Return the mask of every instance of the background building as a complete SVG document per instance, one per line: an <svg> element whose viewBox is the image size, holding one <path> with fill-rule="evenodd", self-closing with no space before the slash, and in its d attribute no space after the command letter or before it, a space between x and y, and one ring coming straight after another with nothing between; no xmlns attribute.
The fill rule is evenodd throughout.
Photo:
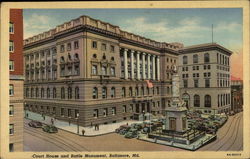
<svg viewBox="0 0 250 159"><path fill-rule="evenodd" d="M209 44L205 44L192 46L183 48L184 49L179 50L180 54L179 59L179 73L182 83L180 84L182 97L186 102L189 109L199 110L205 113L218 113L229 112L230 108L231 100L230 71L230 56L232 53L231 51L215 43L211 43Z"/></svg>
<svg viewBox="0 0 250 159"><path fill-rule="evenodd" d="M151 112L159 115L162 111L171 100L171 70L174 65L178 65L178 49L183 46L178 43L170 44L157 42L122 30L117 26L91 18L87 16L82 16L58 26L48 31L24 40L25 81L24 85L25 95L25 109L42 114L50 115L62 120L76 122L79 118L79 124L85 126L93 124L105 124L130 119L138 119L140 114Z"/></svg>
<svg viewBox="0 0 250 159"><path fill-rule="evenodd" d="M22 9L11 9L10 12L9 34L10 38L9 45L9 53L10 59L9 63L10 79L9 91L10 99L9 111L10 119L9 131L10 137L9 150L12 151L23 151L23 83L24 79L23 74L23 63L22 59L23 55L22 49L23 51L23 20Z"/></svg>
<svg viewBox="0 0 250 159"><path fill-rule="evenodd" d="M238 78L231 76L231 98L232 96L231 101L231 111L234 111L232 112L237 113L243 110L243 80L242 80L239 78Z"/></svg>

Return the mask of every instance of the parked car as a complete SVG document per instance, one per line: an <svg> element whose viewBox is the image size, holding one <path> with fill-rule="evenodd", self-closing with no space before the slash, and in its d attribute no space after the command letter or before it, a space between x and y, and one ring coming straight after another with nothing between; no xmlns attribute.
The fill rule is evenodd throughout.
<svg viewBox="0 0 250 159"><path fill-rule="evenodd" d="M55 126L51 125L45 125L42 127L43 131L50 133L57 133L58 131L58 130Z"/></svg>
<svg viewBox="0 0 250 159"><path fill-rule="evenodd" d="M117 133L120 133L120 131L126 129L126 130L130 128L130 126L126 125L121 125L119 128L115 129L116 134Z"/></svg>
<svg viewBox="0 0 250 159"><path fill-rule="evenodd" d="M130 129L125 135L124 137L127 138L134 138L138 136L138 134L137 129Z"/></svg>
<svg viewBox="0 0 250 159"><path fill-rule="evenodd" d="M27 124L31 127L37 128L41 128L43 125L41 122L37 121L32 121Z"/></svg>
<svg viewBox="0 0 250 159"><path fill-rule="evenodd" d="M144 134L145 134L149 133L150 129L149 127L144 127L141 132Z"/></svg>

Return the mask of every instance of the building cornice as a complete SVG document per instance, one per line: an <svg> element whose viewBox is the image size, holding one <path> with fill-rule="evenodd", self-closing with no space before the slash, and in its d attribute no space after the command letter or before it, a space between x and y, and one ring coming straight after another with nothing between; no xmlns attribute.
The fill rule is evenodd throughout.
<svg viewBox="0 0 250 159"><path fill-rule="evenodd" d="M207 44L203 44L191 46L180 49L179 52L181 54L188 54L190 53L201 52L215 50L222 52L230 56L233 52L220 45L216 43L209 43Z"/></svg>

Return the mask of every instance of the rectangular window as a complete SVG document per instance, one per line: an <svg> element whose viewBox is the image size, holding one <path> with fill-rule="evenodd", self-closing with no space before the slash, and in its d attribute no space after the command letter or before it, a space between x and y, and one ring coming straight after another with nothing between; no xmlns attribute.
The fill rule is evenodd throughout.
<svg viewBox="0 0 250 159"><path fill-rule="evenodd" d="M15 144L11 143L9 145L9 152L13 152L14 150L14 145Z"/></svg>
<svg viewBox="0 0 250 159"><path fill-rule="evenodd" d="M93 75L97 75L97 65L92 65L92 73Z"/></svg>
<svg viewBox="0 0 250 159"><path fill-rule="evenodd" d="M102 66L102 75L107 75L107 67L106 66Z"/></svg>
<svg viewBox="0 0 250 159"><path fill-rule="evenodd" d="M64 52L65 50L64 45L60 45L60 52Z"/></svg>
<svg viewBox="0 0 250 159"><path fill-rule="evenodd" d="M126 113L126 105L123 105L123 113Z"/></svg>
<svg viewBox="0 0 250 159"><path fill-rule="evenodd" d="M111 111L112 113L112 115L116 115L116 107L112 107Z"/></svg>
<svg viewBox="0 0 250 159"><path fill-rule="evenodd" d="M205 81L205 87L208 88L210 87L210 81L211 80L207 79Z"/></svg>
<svg viewBox="0 0 250 159"><path fill-rule="evenodd" d="M71 49L71 43L67 43L67 51L70 51Z"/></svg>
<svg viewBox="0 0 250 159"><path fill-rule="evenodd" d="M9 50L10 52L14 52L14 42L13 41L9 41Z"/></svg>
<svg viewBox="0 0 250 159"><path fill-rule="evenodd" d="M92 41L92 48L97 48L97 42L96 41Z"/></svg>
<svg viewBox="0 0 250 159"><path fill-rule="evenodd" d="M193 73L193 77L196 77L196 75L197 74Z"/></svg>
<svg viewBox="0 0 250 159"><path fill-rule="evenodd" d="M207 68L206 64L205 66L204 64L204 70L208 69Z"/></svg>
<svg viewBox="0 0 250 159"><path fill-rule="evenodd" d="M103 112L103 116L106 117L108 113L108 108L104 108Z"/></svg>
<svg viewBox="0 0 250 159"><path fill-rule="evenodd" d="M79 110L76 109L74 114L76 119L77 118L79 117Z"/></svg>
<svg viewBox="0 0 250 159"><path fill-rule="evenodd" d="M14 33L14 23L10 22L9 25L9 31L10 33Z"/></svg>
<svg viewBox="0 0 250 159"><path fill-rule="evenodd" d="M79 47L79 42L78 41L74 41L74 49L78 49Z"/></svg>
<svg viewBox="0 0 250 159"><path fill-rule="evenodd" d="M14 61L10 60L9 63L9 69L10 71L14 71Z"/></svg>
<svg viewBox="0 0 250 159"><path fill-rule="evenodd" d="M199 66L196 66L196 70L199 70Z"/></svg>
<svg viewBox="0 0 250 159"><path fill-rule="evenodd" d="M105 51L106 49L106 44L102 43L101 48L101 50Z"/></svg>
<svg viewBox="0 0 250 159"><path fill-rule="evenodd" d="M133 112L133 104L130 104L130 112Z"/></svg>
<svg viewBox="0 0 250 159"><path fill-rule="evenodd" d="M64 108L61 108L61 116L64 116L65 112L64 114Z"/></svg>
<svg viewBox="0 0 250 159"><path fill-rule="evenodd" d="M9 124L9 134L12 135L14 134L14 124Z"/></svg>
<svg viewBox="0 0 250 159"><path fill-rule="evenodd" d="M188 80L183 80L183 84L184 88L187 88L188 86Z"/></svg>
<svg viewBox="0 0 250 159"><path fill-rule="evenodd" d="M199 87L198 82L198 80L196 78L194 81L194 87L197 88Z"/></svg>
<svg viewBox="0 0 250 159"><path fill-rule="evenodd" d="M71 109L68 109L68 117L72 117L72 114Z"/></svg>
<svg viewBox="0 0 250 159"><path fill-rule="evenodd" d="M204 73L204 77L207 77L207 73Z"/></svg>
<svg viewBox="0 0 250 159"><path fill-rule="evenodd" d="M208 67L208 69L212 68L209 66L211 65L206 66Z"/></svg>
<svg viewBox="0 0 250 159"><path fill-rule="evenodd" d="M209 71L207 75L208 75L209 78L211 75L211 73Z"/></svg>
<svg viewBox="0 0 250 159"><path fill-rule="evenodd" d="M10 105L9 108L9 115L12 116L14 115L14 105Z"/></svg>
<svg viewBox="0 0 250 159"><path fill-rule="evenodd" d="M110 72L111 76L115 76L115 67L111 67Z"/></svg>
<svg viewBox="0 0 250 159"><path fill-rule="evenodd" d="M193 70L197 69L195 68L197 67L193 66Z"/></svg>
<svg viewBox="0 0 250 159"><path fill-rule="evenodd" d="M14 86L15 85L11 84L9 86L9 95L12 96L14 95Z"/></svg>
<svg viewBox="0 0 250 159"><path fill-rule="evenodd" d="M113 52L115 52L115 48L112 44L110 47L110 51Z"/></svg>
<svg viewBox="0 0 250 159"><path fill-rule="evenodd" d="M98 109L94 109L93 113L93 117L96 118L98 118Z"/></svg>

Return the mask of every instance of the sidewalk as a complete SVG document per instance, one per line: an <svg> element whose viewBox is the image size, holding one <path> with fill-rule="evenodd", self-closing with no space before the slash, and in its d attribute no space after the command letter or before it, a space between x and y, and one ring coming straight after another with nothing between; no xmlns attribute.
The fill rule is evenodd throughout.
<svg viewBox="0 0 250 159"><path fill-rule="evenodd" d="M142 121L127 120L121 122L108 124L104 125L99 125L99 130L95 130L94 126L90 127L85 127L79 126L79 135L82 135L82 131L84 128L85 132L84 136L95 136L102 135L115 132L115 128L116 129L120 127L120 125L136 123L142 123ZM54 126L55 126L60 129L62 129L69 132L77 134L77 125L72 123L71 122L69 126L69 123L64 121L59 120L55 119L57 120L54 120ZM39 121L45 124L51 125L51 117L45 115L45 121L43 118L41 114L36 113L28 111L26 111L26 114L28 114L28 119Z"/></svg>

